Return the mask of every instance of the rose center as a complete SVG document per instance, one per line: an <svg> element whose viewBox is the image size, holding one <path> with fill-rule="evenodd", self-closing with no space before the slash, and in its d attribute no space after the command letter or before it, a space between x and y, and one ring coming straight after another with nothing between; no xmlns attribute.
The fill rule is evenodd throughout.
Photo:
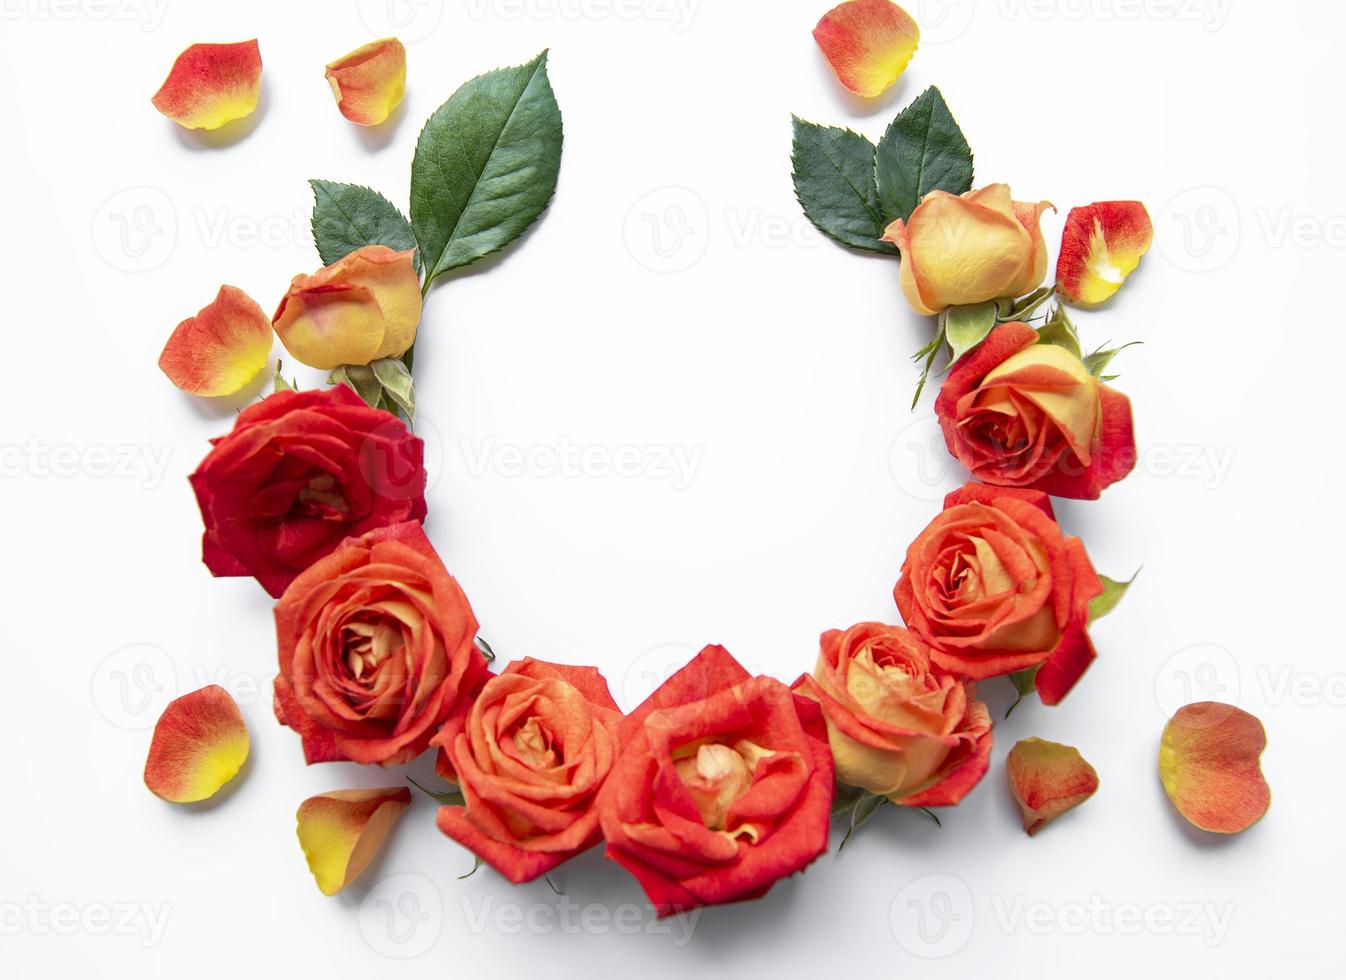
<svg viewBox="0 0 1346 980"><path fill-rule="evenodd" d="M675 753L675 768L677 775L689 792L706 827L715 831L726 831L729 809L751 789L757 759L771 755L771 751L746 740L740 740L732 745L715 742L692 743ZM744 827L734 832L752 832L750 828Z"/></svg>
<svg viewBox="0 0 1346 980"><path fill-rule="evenodd" d="M552 733L548 727L540 722L536 716L531 716L516 729L512 737L513 745L521 760L529 764L531 768L540 769L552 768L558 764L559 757Z"/></svg>
<svg viewBox="0 0 1346 980"><path fill-rule="evenodd" d="M381 665L403 648L402 632L385 622L370 623L364 622L347 623L343 631L343 649L347 670L354 680L368 684Z"/></svg>

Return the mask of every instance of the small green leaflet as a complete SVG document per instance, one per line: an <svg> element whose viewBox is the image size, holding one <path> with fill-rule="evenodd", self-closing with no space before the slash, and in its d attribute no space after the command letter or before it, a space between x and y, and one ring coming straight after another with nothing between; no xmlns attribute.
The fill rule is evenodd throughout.
<svg viewBox="0 0 1346 980"><path fill-rule="evenodd" d="M932 190L942 190L952 194L961 194L971 190L973 179L973 156L969 146L938 89L932 86L919 96L893 120L876 148L875 173L880 209L886 220L907 219L923 197Z"/></svg>
<svg viewBox="0 0 1346 980"><path fill-rule="evenodd" d="M998 322L996 301L989 301L984 303L949 307L942 315L945 339L951 349L950 360L951 364L984 340Z"/></svg>
<svg viewBox="0 0 1346 980"><path fill-rule="evenodd" d="M410 217L429 280L498 250L517 238L546 208L554 192L559 171L562 143L562 118L547 76L545 51L525 65L491 71L467 82L430 117L420 134L412 166Z"/></svg>
<svg viewBox="0 0 1346 980"><path fill-rule="evenodd" d="M400 251L416 248L416 241L410 225L398 208L376 191L359 185L337 183L315 179L309 181L314 193L315 201L311 224L315 244L324 265L329 265L361 247L373 244L381 244Z"/></svg>
<svg viewBox="0 0 1346 980"><path fill-rule="evenodd" d="M1120 602L1139 574L1139 570L1129 581L1118 581L1105 576L1099 575L1104 587L1104 591L1089 603L1089 619L1091 623L1111 612Z"/></svg>
<svg viewBox="0 0 1346 980"><path fill-rule="evenodd" d="M382 388L384 395L410 419L415 419L415 399L413 381L410 370L400 358L391 357L373 361L369 366Z"/></svg>
<svg viewBox="0 0 1346 980"><path fill-rule="evenodd" d="M344 365L332 371L327 380L329 384L345 384L357 393L366 404L378 408L381 402L383 393L381 385L368 365Z"/></svg>
<svg viewBox="0 0 1346 980"><path fill-rule="evenodd" d="M848 129L822 126L793 117L793 180L796 196L807 217L825 234L848 246L884 254L897 255L896 246L880 240L884 227L873 176L875 147L867 138Z"/></svg>
<svg viewBox="0 0 1346 980"><path fill-rule="evenodd" d="M1137 345L1141 342L1136 341L1113 348L1100 348L1084 358L1084 363L1090 374L1104 381L1115 379L1118 375L1103 375L1117 354L1128 347Z"/></svg>
<svg viewBox="0 0 1346 980"><path fill-rule="evenodd" d="M1083 355L1076 330L1062 307L1058 305L1040 329L1038 343L1059 346L1083 361Z"/></svg>
<svg viewBox="0 0 1346 980"><path fill-rule="evenodd" d="M1004 717L1006 720L1015 709L1035 688L1035 677L1040 665L1014 672L1008 675L1018 695L1016 699L1006 710Z"/></svg>
<svg viewBox="0 0 1346 980"><path fill-rule="evenodd" d="M423 793L443 805L451 806L456 805L461 806L465 804L465 800L461 791L454 789L442 791L436 791L428 789L410 777L406 777L408 782Z"/></svg>

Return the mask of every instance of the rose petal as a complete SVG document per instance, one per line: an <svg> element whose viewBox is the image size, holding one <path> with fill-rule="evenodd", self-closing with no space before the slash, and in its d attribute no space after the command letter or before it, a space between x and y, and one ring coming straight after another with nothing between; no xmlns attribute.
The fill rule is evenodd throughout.
<svg viewBox="0 0 1346 980"><path fill-rule="evenodd" d="M195 802L209 798L236 775L248 756L249 738L246 726L236 703L224 689L216 685L211 685L173 700L165 709L155 726L144 774L146 786L161 799L176 803Z"/></svg>
<svg viewBox="0 0 1346 980"><path fill-rule="evenodd" d="M920 32L915 20L902 8L889 0L848 0L826 13L814 28L813 36L843 85L851 91L864 97L876 97L889 87L903 72L917 48Z"/></svg>
<svg viewBox="0 0 1346 980"><path fill-rule="evenodd" d="M1006 766L1012 792L1020 808L1024 827L1031 837L1050 821L1084 802L1097 790L1099 782L1096 772L1074 747L1029 737L1017 743L1008 754Z"/></svg>
<svg viewBox="0 0 1346 980"><path fill-rule="evenodd" d="M1143 204L1137 201L1110 201L1071 209L1066 219L1057 266L1057 279L1060 293L1067 301L1080 306L1092 306L1103 302L1112 296L1136 267L1152 243L1153 230L1150 218Z"/></svg>
<svg viewBox="0 0 1346 980"><path fill-rule="evenodd" d="M249 383L267 364L271 351L273 335L270 321L255 301L240 289L224 284L213 301L194 316L178 323L159 357L159 367L177 387L191 394L203 396L221 396L236 393Z"/></svg>
<svg viewBox="0 0 1346 980"><path fill-rule="evenodd" d="M296 814L298 839L319 888L326 896L337 894L359 877L377 853L393 824L411 802L410 792L405 786L373 789L331 791L304 800Z"/></svg>
<svg viewBox="0 0 1346 980"><path fill-rule="evenodd" d="M248 116L256 109L260 94L262 65L257 40L223 44L193 44L179 55L165 81L152 100L155 107L166 116L185 128L216 129L231 121Z"/></svg>
<svg viewBox="0 0 1346 980"><path fill-rule="evenodd" d="M378 125L386 120L401 102L405 93L406 63L405 47L397 38L388 38L366 44L326 66L326 76L341 112L349 121L366 126Z"/></svg>
<svg viewBox="0 0 1346 980"><path fill-rule="evenodd" d="M1214 702L1200 702L1180 708L1164 727L1159 756L1159 772L1166 792L1184 818L1202 830L1228 834L1242 832L1262 817L1270 805L1270 789L1260 769L1259 758L1266 744L1265 729L1255 716L1231 705Z"/></svg>

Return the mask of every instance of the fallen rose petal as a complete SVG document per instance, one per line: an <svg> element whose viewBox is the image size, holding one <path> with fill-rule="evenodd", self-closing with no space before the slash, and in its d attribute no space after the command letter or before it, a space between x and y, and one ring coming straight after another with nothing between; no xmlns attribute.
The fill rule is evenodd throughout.
<svg viewBox="0 0 1346 980"><path fill-rule="evenodd" d="M847 0L825 14L814 29L813 36L843 85L856 94L870 98L880 95L901 75L916 50L919 40L919 27L908 13L890 0Z"/></svg>
<svg viewBox="0 0 1346 980"><path fill-rule="evenodd" d="M378 851L394 823L411 802L410 791L405 786L373 789L331 791L304 800L296 814L298 839L319 888L325 895L335 895L353 882L364 871Z"/></svg>
<svg viewBox="0 0 1346 980"><path fill-rule="evenodd" d="M144 772L145 783L154 794L167 801L177 803L195 802L209 798L236 775L249 755L249 736L242 716L232 697L222 687L211 685L171 701L156 723Z"/></svg>
<svg viewBox="0 0 1346 980"><path fill-rule="evenodd" d="M1264 815L1270 804L1270 789L1260 769L1259 758L1266 744L1265 730L1258 718L1232 705L1214 702L1200 702L1180 708L1164 727L1159 755L1159 772L1166 793L1183 816L1196 827L1210 832L1230 834L1244 831Z"/></svg>
<svg viewBox="0 0 1346 980"><path fill-rule="evenodd" d="M1035 738L1020 740L1010 751L1006 765L1012 792L1020 808L1024 827L1031 837L1050 821L1084 802L1097 790L1099 782L1096 772L1074 747Z"/></svg>
<svg viewBox="0 0 1346 980"><path fill-rule="evenodd" d="M1111 297L1135 268L1152 243L1153 230L1150 218L1143 204L1137 201L1109 201L1073 208L1066 217L1057 267L1057 280L1060 293L1070 303L1082 306L1098 305Z"/></svg>
<svg viewBox="0 0 1346 980"><path fill-rule="evenodd" d="M260 94L262 64L256 39L242 42L222 44L193 44L179 55L165 81L152 100L155 107L166 116L185 128L216 129L232 121L248 116L256 109Z"/></svg>
<svg viewBox="0 0 1346 980"><path fill-rule="evenodd" d="M222 396L236 393L249 383L267 364L272 346L273 334L270 320L254 300L238 288L224 284L213 301L194 316L182 321L172 333L159 358L159 367L177 387L191 394L202 396Z"/></svg>
<svg viewBox="0 0 1346 980"><path fill-rule="evenodd" d="M326 77L331 87L342 115L352 122L365 126L377 125L385 121L402 101L405 92L406 56L404 45L397 38L388 38L366 44L326 66Z"/></svg>

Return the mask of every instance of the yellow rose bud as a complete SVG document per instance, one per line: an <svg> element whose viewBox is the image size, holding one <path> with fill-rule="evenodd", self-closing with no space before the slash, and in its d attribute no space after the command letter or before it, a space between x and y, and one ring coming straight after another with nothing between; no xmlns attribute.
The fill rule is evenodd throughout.
<svg viewBox="0 0 1346 980"><path fill-rule="evenodd" d="M382 358L400 356L413 344L420 318L422 302L419 279L413 265L414 250L399 252L379 244L360 248L310 276L296 276L273 317L272 325L292 357L312 367L330 370L345 364L363 365Z"/></svg>
<svg viewBox="0 0 1346 980"><path fill-rule="evenodd" d="M1029 293L1043 281L1047 271L1047 252L1039 221L1043 211L1054 206L1049 202L1025 203L1011 200L1008 185L994 184L959 196L940 191L929 192L905 222L898 218L888 226L882 239L896 244L901 254L900 286L910 306L921 315L933 315L950 306L972 304Z"/></svg>

